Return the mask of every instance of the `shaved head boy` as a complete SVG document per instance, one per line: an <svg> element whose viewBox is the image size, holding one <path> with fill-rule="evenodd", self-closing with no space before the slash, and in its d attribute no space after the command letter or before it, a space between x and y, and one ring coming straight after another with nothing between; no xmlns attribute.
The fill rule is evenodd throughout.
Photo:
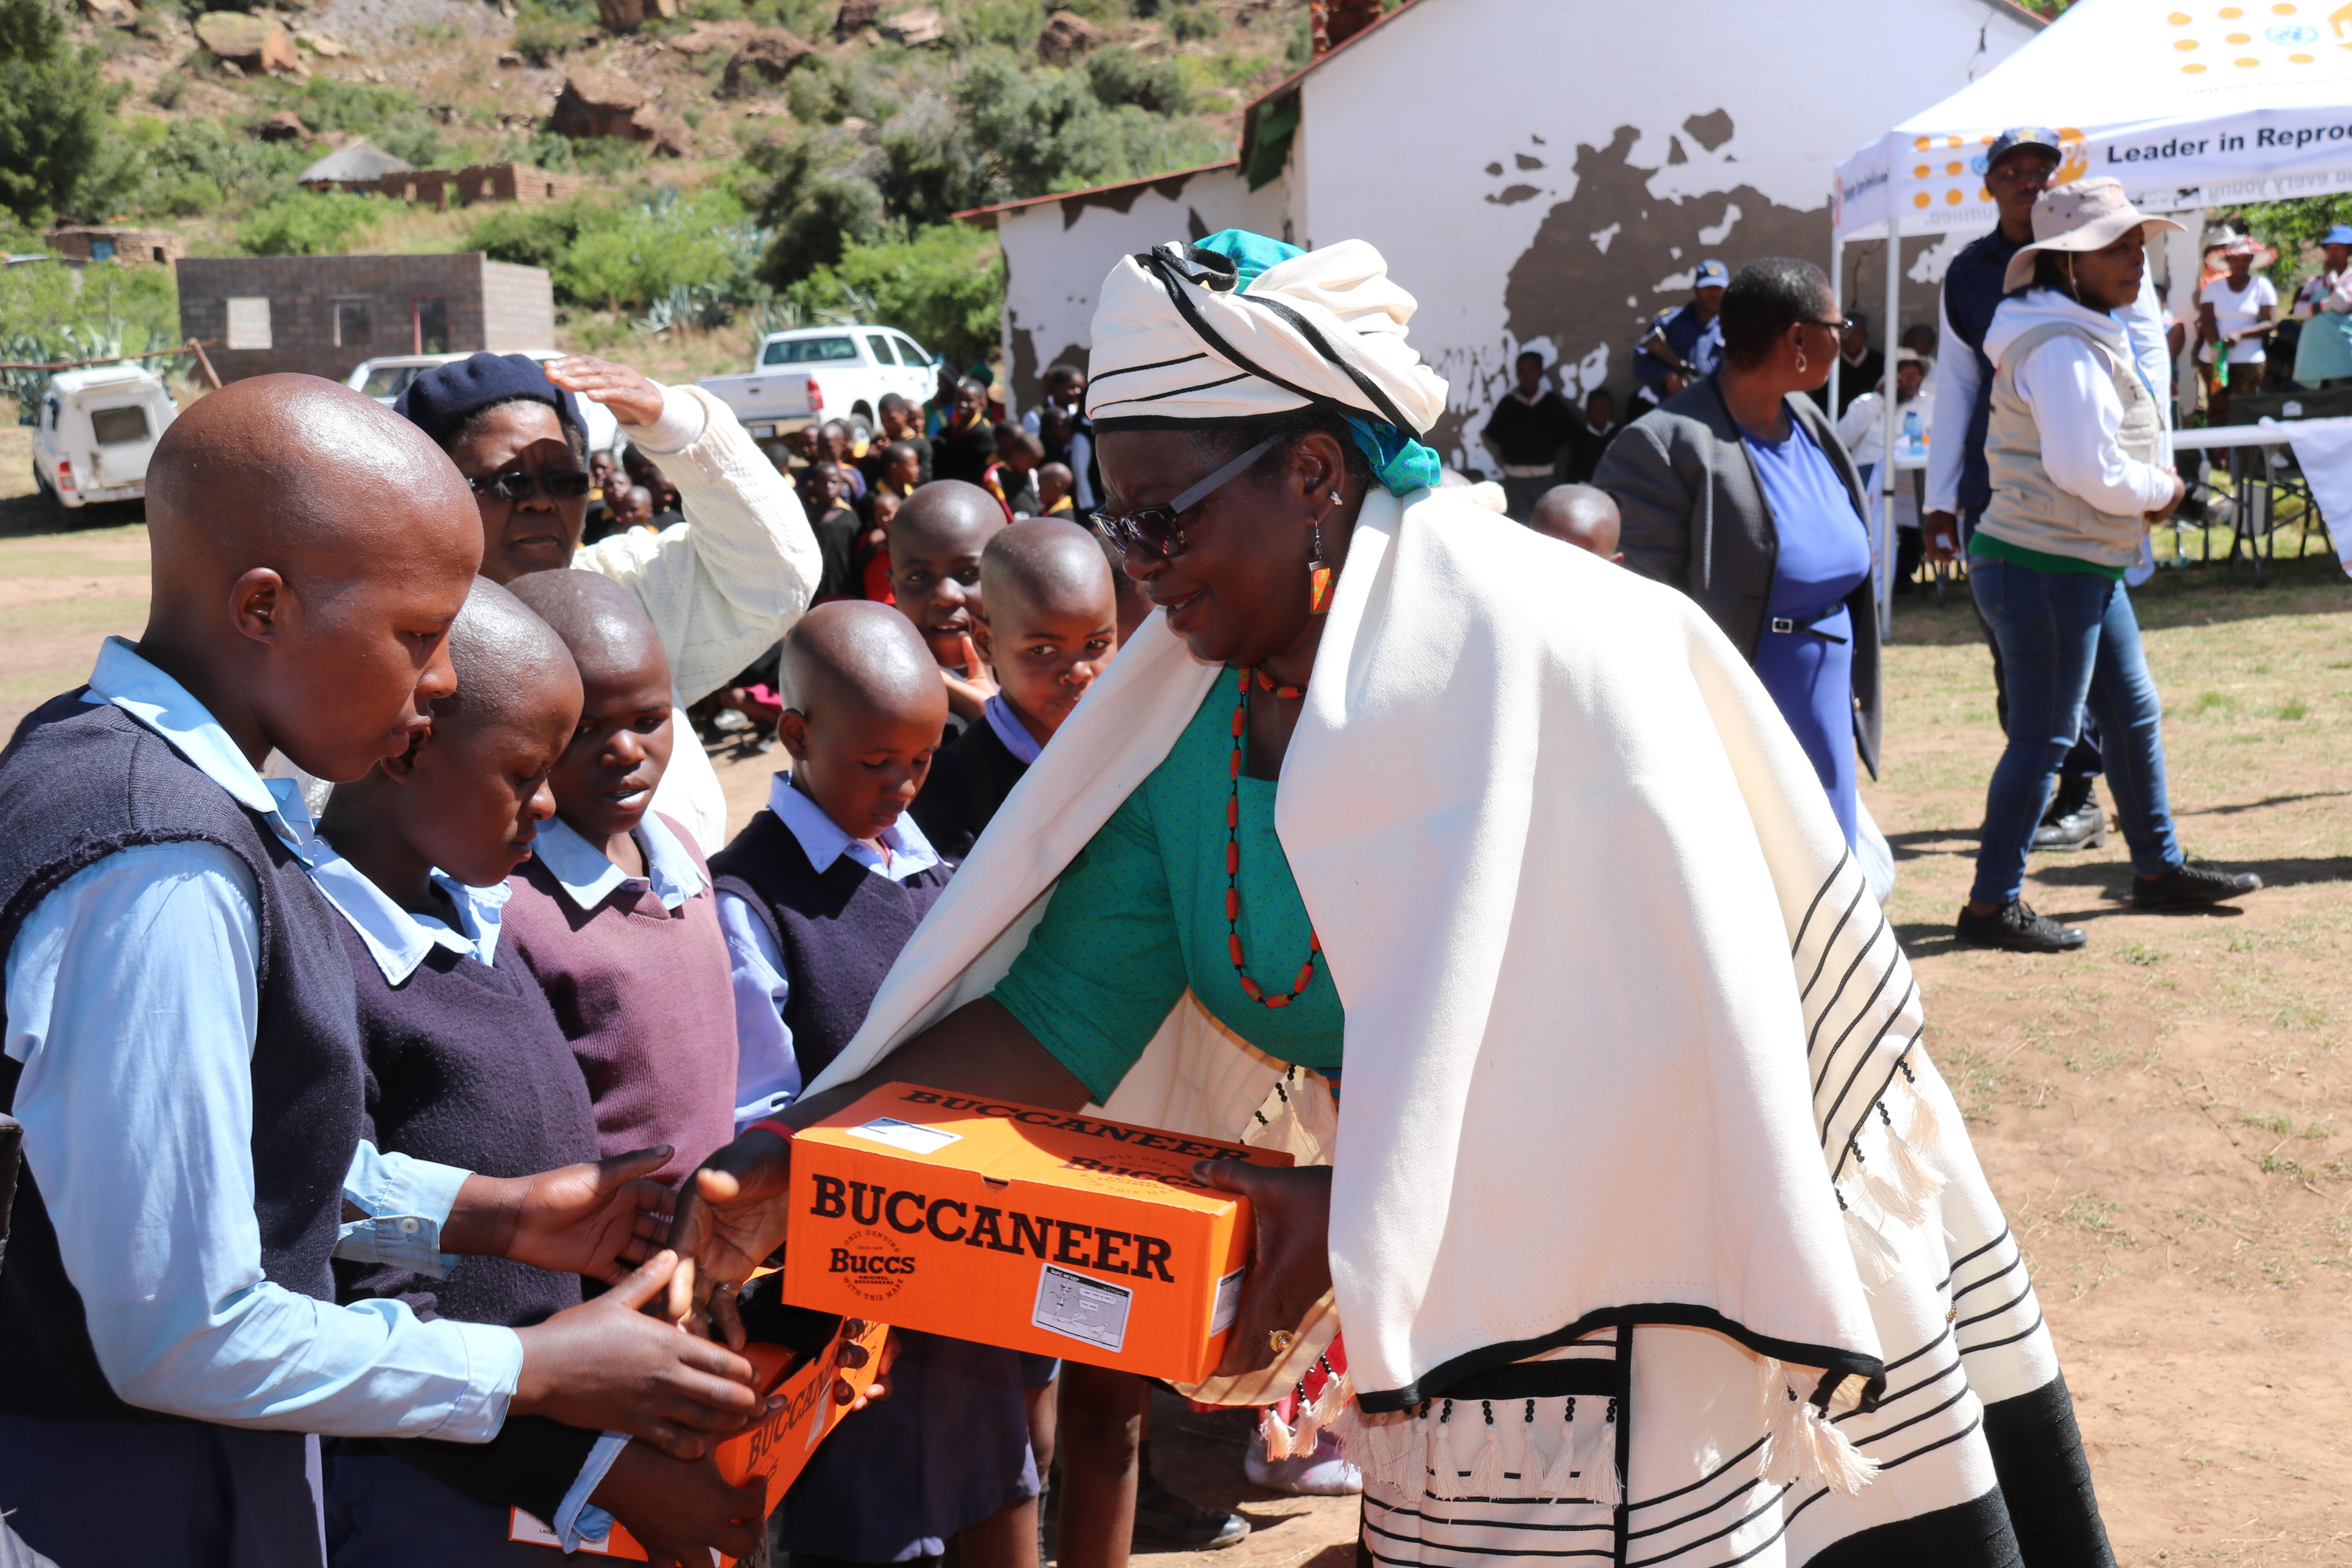
<svg viewBox="0 0 2352 1568"><path fill-rule="evenodd" d="M1530 515L1528 527L1612 563L1622 563L1622 555L1619 549L1621 521L1618 506L1606 492L1586 483L1557 486L1541 497Z"/></svg>
<svg viewBox="0 0 2352 1568"><path fill-rule="evenodd" d="M985 613L980 617L978 645L1001 686L984 706L983 718L943 749L914 812L927 837L942 854L961 861L1009 793L1115 655L1118 645L1118 614L1112 571L1094 533L1055 517L1021 521L999 531L985 547L982 571Z"/></svg>
<svg viewBox="0 0 2352 1568"><path fill-rule="evenodd" d="M975 616L982 607L981 557L990 540L1006 525L1003 505L978 485L945 479L921 487L904 503L889 529L890 584L898 610L918 627L946 682L950 710L966 723L975 721L993 688L974 641Z"/></svg>
<svg viewBox="0 0 2352 1568"><path fill-rule="evenodd" d="M428 440L364 396L318 378L280 374L239 382L199 400L159 440L148 476L153 594L141 642L108 641L88 684L30 714L0 760L0 911L9 1022L30 1028L25 1056L0 1058L0 1103L25 1124L28 1177L16 1201L0 1342L44 1351L0 1358L0 1512L34 1549L59 1561L318 1563L320 1534L305 1474L305 1431L487 1441L510 1415L540 1414L695 1453L758 1408L745 1363L677 1352L676 1331L633 1311L669 1274L666 1253L600 1302L524 1331L420 1320L403 1303L334 1306L341 1214L406 1215L425 1250L552 1259L579 1237L583 1211L537 1187L446 1168L410 1188L365 1158L360 1032L339 921L308 868L318 849L298 790L257 772L273 747L318 776L349 782L416 745L456 686L446 639L471 589L483 534L463 479ZM235 1500L159 1535L152 1511L120 1506L124 1475L170 1494Z"/></svg>
<svg viewBox="0 0 2352 1568"><path fill-rule="evenodd" d="M781 668L786 708L779 725L779 736L793 761L793 779L845 833L869 844L897 822L921 787L946 719L947 697L924 644L903 616L887 607L859 601L846 601L814 607L783 638Z"/></svg>

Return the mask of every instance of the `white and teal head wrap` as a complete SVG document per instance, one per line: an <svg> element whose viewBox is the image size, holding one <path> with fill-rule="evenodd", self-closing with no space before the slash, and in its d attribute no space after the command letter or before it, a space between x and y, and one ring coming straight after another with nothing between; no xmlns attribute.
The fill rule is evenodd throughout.
<svg viewBox="0 0 2352 1568"><path fill-rule="evenodd" d="M1310 252L1244 230L1228 229L1190 245L1173 242L1121 259L1106 280L1093 323L1087 411L1098 430L1173 427L1206 422L1256 421L1317 405L1340 412L1384 487L1400 495L1438 482L1437 455L1420 441L1444 409L1448 385L1424 364L1405 338L1416 301L1388 277L1383 258L1370 244L1355 239Z"/></svg>

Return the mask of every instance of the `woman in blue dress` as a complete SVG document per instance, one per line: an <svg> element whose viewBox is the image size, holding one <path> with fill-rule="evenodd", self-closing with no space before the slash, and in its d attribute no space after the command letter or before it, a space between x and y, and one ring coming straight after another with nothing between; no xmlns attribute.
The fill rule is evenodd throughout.
<svg viewBox="0 0 2352 1568"><path fill-rule="evenodd" d="M1773 257L1748 264L1731 281L1721 308L1725 359L1719 370L1631 425L1611 447L1593 479L1620 504L1626 565L1690 594L1747 656L1813 764L1850 845L1856 841L1855 753L1875 773L1879 722L1879 646L1871 588L1873 556L1860 479L1826 418L1804 394L1824 384L1838 350L1842 322L1826 276L1806 261Z"/></svg>

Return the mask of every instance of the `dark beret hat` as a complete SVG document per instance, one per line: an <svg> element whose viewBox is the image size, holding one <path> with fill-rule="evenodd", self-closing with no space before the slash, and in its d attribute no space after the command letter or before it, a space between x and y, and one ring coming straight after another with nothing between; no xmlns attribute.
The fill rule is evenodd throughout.
<svg viewBox="0 0 2352 1568"><path fill-rule="evenodd" d="M572 394L552 385L539 363L522 354L496 354L481 351L463 360L431 368L417 376L394 402L394 411L422 429L437 445L446 446L449 437L472 414L493 404L514 399L530 399L551 405L566 428L585 435L585 425Z"/></svg>

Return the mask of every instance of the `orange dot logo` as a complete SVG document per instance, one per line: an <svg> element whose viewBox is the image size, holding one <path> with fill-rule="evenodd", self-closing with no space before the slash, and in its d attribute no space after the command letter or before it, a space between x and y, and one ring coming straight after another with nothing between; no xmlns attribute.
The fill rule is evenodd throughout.
<svg viewBox="0 0 2352 1568"><path fill-rule="evenodd" d="M2174 47L2177 51L2189 52L2196 50L2200 46L2196 40L2188 38L2177 40Z"/></svg>
<svg viewBox="0 0 2352 1568"><path fill-rule="evenodd" d="M1958 189L1951 189L1947 191L1945 199L1948 205L1957 206L1963 201L1962 192Z"/></svg>
<svg viewBox="0 0 2352 1568"><path fill-rule="evenodd" d="M1931 199L1927 192L1916 193L1913 199L1915 207L1919 208L1925 208L1928 206Z"/></svg>
<svg viewBox="0 0 2352 1568"><path fill-rule="evenodd" d="M1914 178L1924 180L1929 178L1932 172L1929 165L1922 163L1916 166L1914 170Z"/></svg>
<svg viewBox="0 0 2352 1568"><path fill-rule="evenodd" d="M2233 65L2241 68L2252 68L2257 67L2261 62L2256 58L2249 57L2239 58L2233 61Z"/></svg>
<svg viewBox="0 0 2352 1568"><path fill-rule="evenodd" d="M1931 138L1921 136L1916 139L1915 144L1915 151L1925 151L1931 145Z"/></svg>
<svg viewBox="0 0 2352 1568"><path fill-rule="evenodd" d="M2233 33L2226 36L2225 42L2232 45L2242 46L2251 42L2251 37L2244 33Z"/></svg>
<svg viewBox="0 0 2352 1568"><path fill-rule="evenodd" d="M2235 20L2243 16L2243 11L2238 6L2228 6L2221 9L2217 14L2220 18L2226 20Z"/></svg>
<svg viewBox="0 0 2352 1568"><path fill-rule="evenodd" d="M2207 68L2201 64L2191 63L2183 67L2182 70L2184 74L2200 74L2206 71Z"/></svg>
<svg viewBox="0 0 2352 1568"><path fill-rule="evenodd" d="M2284 16L2294 15L2297 8L2294 4L2274 4L2271 8L2273 15Z"/></svg>

